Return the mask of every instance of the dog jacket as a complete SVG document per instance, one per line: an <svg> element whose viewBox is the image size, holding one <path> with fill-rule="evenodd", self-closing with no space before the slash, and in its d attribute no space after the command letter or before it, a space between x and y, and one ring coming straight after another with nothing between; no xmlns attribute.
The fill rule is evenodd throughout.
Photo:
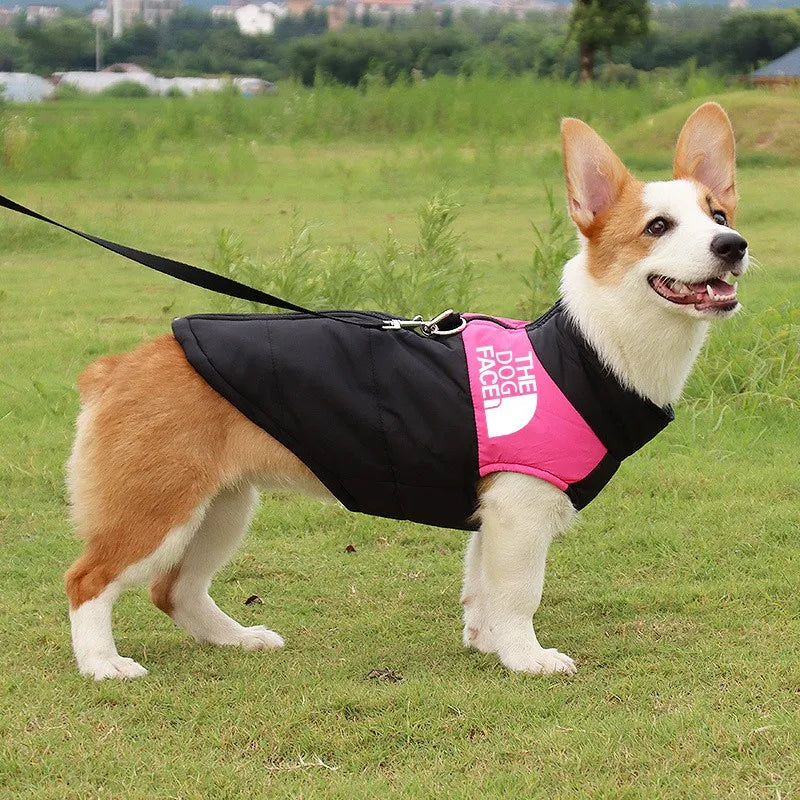
<svg viewBox="0 0 800 800"><path fill-rule="evenodd" d="M427 338L409 330L383 330L356 324L392 319L391 315L369 312L326 312L325 318L307 314L195 315L174 320L173 332L193 368L238 410L295 454L348 509L373 515L465 530L476 529L477 478L498 471L522 472L546 480L566 493L577 510L589 503L609 481L622 460L643 446L674 418L671 407L660 407L622 386L602 364L559 303L533 323L463 313L466 326L460 334Z"/></svg>

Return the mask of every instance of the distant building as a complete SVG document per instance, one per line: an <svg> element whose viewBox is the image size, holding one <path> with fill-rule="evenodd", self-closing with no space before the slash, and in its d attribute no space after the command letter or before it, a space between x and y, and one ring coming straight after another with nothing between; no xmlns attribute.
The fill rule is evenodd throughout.
<svg viewBox="0 0 800 800"><path fill-rule="evenodd" d="M388 17L394 13L413 13L420 4L415 0L359 0L355 7L355 12L358 17L369 14L381 17Z"/></svg>
<svg viewBox="0 0 800 800"><path fill-rule="evenodd" d="M12 25L17 14L20 11L19 7L10 8L8 7L0 7L0 27L4 27Z"/></svg>
<svg viewBox="0 0 800 800"><path fill-rule="evenodd" d="M496 0L492 8L503 13L512 14L519 19L523 19L527 12L534 11L538 12L553 13L559 9L558 3L553 0Z"/></svg>
<svg viewBox="0 0 800 800"><path fill-rule="evenodd" d="M108 8L95 8L89 13L89 18L93 25L100 27L108 27L110 18Z"/></svg>
<svg viewBox="0 0 800 800"><path fill-rule="evenodd" d="M238 3L236 0L232 0L226 5L215 5L210 8L210 13L213 19L235 19L235 14L236 10L249 4L244 0L240 0Z"/></svg>
<svg viewBox="0 0 800 800"><path fill-rule="evenodd" d="M101 71L107 73L120 73L129 75L135 73L140 73L146 75L151 75L144 68L137 64L133 63L117 62L106 67Z"/></svg>
<svg viewBox="0 0 800 800"><path fill-rule="evenodd" d="M107 0L108 13L111 20L112 34L115 38L119 37L124 29L130 26L135 19L140 19L149 25L155 25L168 19L174 12L183 5L183 0Z"/></svg>
<svg viewBox="0 0 800 800"><path fill-rule="evenodd" d="M81 71L55 72L52 77L56 84L72 87L87 95L100 94L119 83L138 83L146 87L150 92L158 92L158 79L150 73L144 71L130 73L102 71L98 72Z"/></svg>
<svg viewBox="0 0 800 800"><path fill-rule="evenodd" d="M29 5L25 10L26 20L29 24L38 21L46 21L56 19L62 15L62 11L61 7L40 5Z"/></svg>
<svg viewBox="0 0 800 800"><path fill-rule="evenodd" d="M274 85L267 81L251 77L235 77L229 81L221 78L180 77L170 78L158 77L135 65L125 64L116 64L101 72L73 71L53 74L52 79L55 83L71 86L86 94L92 95L101 93L117 84L135 82L147 88L151 93L164 96L176 92L187 95L205 92L217 92L231 84L245 95L267 94L275 91Z"/></svg>
<svg viewBox="0 0 800 800"><path fill-rule="evenodd" d="M10 102L39 102L51 96L55 90L52 83L40 76L27 73L9 72L0 72L0 99Z"/></svg>
<svg viewBox="0 0 800 800"><path fill-rule="evenodd" d="M274 32L277 20L287 15L288 11L287 6L271 2L266 2L261 4L244 2L240 0L232 0L226 5L216 5L211 7L210 12L213 19L234 19L241 33L248 35L270 34Z"/></svg>
<svg viewBox="0 0 800 800"><path fill-rule="evenodd" d="M348 10L346 0L336 0L333 4L328 7L328 30L338 30L346 24L348 17Z"/></svg>
<svg viewBox="0 0 800 800"><path fill-rule="evenodd" d="M313 0L287 0L287 5L289 16L302 17L313 5Z"/></svg>
<svg viewBox="0 0 800 800"><path fill-rule="evenodd" d="M274 32L277 20L287 15L287 8L270 2L259 5L252 3L237 8L234 14L240 32L245 35L270 34Z"/></svg>
<svg viewBox="0 0 800 800"><path fill-rule="evenodd" d="M144 0L142 4L142 18L145 23L149 25L157 25L165 21L179 8L183 5L182 0Z"/></svg>
<svg viewBox="0 0 800 800"><path fill-rule="evenodd" d="M749 77L752 83L759 85L800 85L800 46L752 73Z"/></svg>

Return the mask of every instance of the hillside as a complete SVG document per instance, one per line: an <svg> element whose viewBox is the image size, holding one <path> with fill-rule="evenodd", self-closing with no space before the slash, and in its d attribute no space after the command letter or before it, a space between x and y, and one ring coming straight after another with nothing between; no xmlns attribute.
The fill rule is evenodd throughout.
<svg viewBox="0 0 800 800"><path fill-rule="evenodd" d="M800 164L800 93L770 94L759 91L738 91L724 94L713 98L721 103L731 118L735 131L740 162L780 161L795 165ZM622 152L635 157L638 162L646 164L656 160L668 160L672 147L676 132L697 101L692 100L648 116L628 128L613 139Z"/></svg>

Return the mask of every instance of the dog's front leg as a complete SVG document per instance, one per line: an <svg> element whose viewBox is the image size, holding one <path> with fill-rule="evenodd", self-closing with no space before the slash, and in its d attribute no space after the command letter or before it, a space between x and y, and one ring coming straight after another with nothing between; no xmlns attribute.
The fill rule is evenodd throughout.
<svg viewBox="0 0 800 800"><path fill-rule="evenodd" d="M531 621L541 599L548 547L553 538L567 527L575 512L567 497L551 484L529 476L513 473L498 473L481 495L480 549L471 548L470 556L480 560L480 571L472 564L472 594L479 609L480 626L473 636L475 646L482 650L495 652L505 666L512 670L533 673L574 673L576 668L572 659L554 649L545 649L539 644Z"/></svg>

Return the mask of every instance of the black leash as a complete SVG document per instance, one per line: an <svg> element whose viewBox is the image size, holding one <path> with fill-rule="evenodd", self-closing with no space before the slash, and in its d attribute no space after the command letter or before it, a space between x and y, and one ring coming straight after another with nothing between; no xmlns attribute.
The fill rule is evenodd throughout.
<svg viewBox="0 0 800 800"><path fill-rule="evenodd" d="M306 308L219 274L175 260L136 249L79 231L49 218L23 206L0 194L0 206L58 227L135 262L182 281L217 293L244 300L311 315L366 327L383 328L387 321L377 317L374 324L357 322Z"/></svg>

